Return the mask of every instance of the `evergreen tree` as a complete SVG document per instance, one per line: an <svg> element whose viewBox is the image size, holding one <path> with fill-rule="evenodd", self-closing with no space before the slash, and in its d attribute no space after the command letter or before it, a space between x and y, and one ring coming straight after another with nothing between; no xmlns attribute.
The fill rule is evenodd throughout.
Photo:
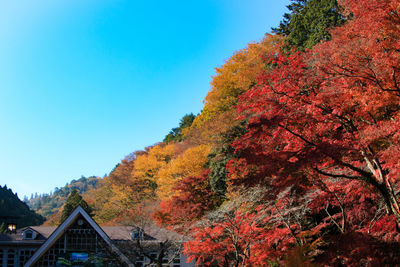
<svg viewBox="0 0 400 267"><path fill-rule="evenodd" d="M213 150L208 156L208 166L210 170L209 176L209 180L212 190L217 193L221 196L225 195L227 187L226 182L227 178L227 174L226 165L229 160L235 157L235 150L231 145L236 138L242 136L246 131L245 126L245 122L241 122L241 123L231 127L227 132L221 134L217 146Z"/></svg>
<svg viewBox="0 0 400 267"><path fill-rule="evenodd" d="M0 231L4 230L2 225L4 223L5 227L10 222L16 223L18 228L28 226L39 225L44 222L44 217L37 214L29 208L27 204L20 200L17 195L13 193L11 189L7 188L7 186L0 186Z"/></svg>
<svg viewBox="0 0 400 267"><path fill-rule="evenodd" d="M340 13L340 8L336 0L292 0L291 4L287 6L290 12L284 14L284 19L277 28L272 28L273 32L288 37L288 42L289 46L294 46L301 50L309 49L311 48L322 40L329 40L331 36L328 29L344 24L345 18Z"/></svg>
<svg viewBox="0 0 400 267"><path fill-rule="evenodd" d="M91 215L93 211L92 209L82 197L75 188L71 193L67 199L63 209L62 214L60 220L60 224L65 221L72 212L79 206L80 206L90 215Z"/></svg>
<svg viewBox="0 0 400 267"><path fill-rule="evenodd" d="M75 189L81 194L89 190L96 188L100 179L94 176L89 177L81 177L80 179L72 181L65 186L61 187L56 187L53 192L54 193L38 195L35 198L33 194L27 204L38 213L47 218L48 218L53 214L59 212L62 206L65 204L66 200L72 191Z"/></svg>
<svg viewBox="0 0 400 267"><path fill-rule="evenodd" d="M163 141L166 143L173 142L171 141L176 141L180 142L183 141L183 135L182 131L183 129L191 126L196 116L191 113L189 114L187 114L183 117L182 118L180 122L179 127L173 128L169 133L164 139Z"/></svg>

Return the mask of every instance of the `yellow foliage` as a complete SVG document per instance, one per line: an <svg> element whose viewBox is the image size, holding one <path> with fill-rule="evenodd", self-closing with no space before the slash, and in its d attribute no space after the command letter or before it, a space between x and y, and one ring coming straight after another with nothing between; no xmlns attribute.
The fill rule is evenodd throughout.
<svg viewBox="0 0 400 267"><path fill-rule="evenodd" d="M249 89L256 85L258 76L265 67L262 56L277 51L279 45L282 41L282 37L267 34L260 42L250 43L247 48L240 50L227 60L223 66L216 68L216 73L211 82L211 89L204 100L205 104L203 110L200 115L196 117L191 127L184 132L185 136L200 135L191 133L196 130L205 131L201 135L209 141L216 135L215 131L210 131L209 124L216 121L220 124L231 125L235 117L234 112L238 96ZM219 130L224 131L227 127L219 127ZM221 115L224 120L221 120Z"/></svg>
<svg viewBox="0 0 400 267"><path fill-rule="evenodd" d="M96 222L101 223L109 221L113 219L120 214L123 210L119 205L115 205L114 199L115 193L113 192L112 183L113 183L109 177L108 177L101 181L98 188L85 193L85 196L89 198L91 206L94 208L95 214L94 218Z"/></svg>
<svg viewBox="0 0 400 267"><path fill-rule="evenodd" d="M165 200L170 198L174 195L173 188L176 182L187 176L196 176L201 175L202 171L207 160L207 156L210 152L210 147L206 145L201 145L195 147L189 148L176 158L172 160L160 170L158 174L157 191L157 195L161 200Z"/></svg>
<svg viewBox="0 0 400 267"><path fill-rule="evenodd" d="M184 134L187 142L193 145L207 144L213 146L216 142L218 140L219 134L225 132L234 125L238 122L235 121L236 115L233 110L229 111L219 114L216 119L212 119L202 122L201 126L191 128L187 128L183 130L183 134Z"/></svg>
<svg viewBox="0 0 400 267"><path fill-rule="evenodd" d="M110 174L110 175L99 182L99 187L96 189L91 191L86 194L95 210L95 220L102 223L111 221L128 214L129 210L134 208L139 203L147 199L155 198L154 186L146 180L133 176L134 169L136 164L134 160L129 161L124 159ZM144 154L141 153L138 157Z"/></svg>
<svg viewBox="0 0 400 267"><path fill-rule="evenodd" d="M132 175L135 179L146 181L157 184L157 177L159 170L168 164L175 155L175 148L173 143L166 145L160 144L153 147L149 150L147 154L141 155L137 157L135 161L135 166Z"/></svg>
<svg viewBox="0 0 400 267"><path fill-rule="evenodd" d="M114 179L107 177L102 182L100 187L90 192L94 197L93 201L91 204L95 210L95 220L99 223L103 223L112 221L122 217L128 215L130 210L134 209L141 202L148 197L146 193L147 187L136 183L125 184L123 183L116 183Z"/></svg>

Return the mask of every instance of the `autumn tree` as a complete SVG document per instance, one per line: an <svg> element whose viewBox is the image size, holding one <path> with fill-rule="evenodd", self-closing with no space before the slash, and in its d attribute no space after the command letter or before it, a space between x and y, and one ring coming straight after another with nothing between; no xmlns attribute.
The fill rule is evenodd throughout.
<svg viewBox="0 0 400 267"><path fill-rule="evenodd" d="M213 77L211 83L211 88L204 100L205 103L202 112L195 119L192 126L183 132L192 142L196 142L197 145L207 143L214 143L216 136L220 133L227 131L235 121L235 107L237 103L237 97L257 84L257 78L259 74L265 67L262 57L267 54L276 51L276 47L282 42L282 37L267 34L261 41L252 43L246 48L236 52L221 66L216 69L216 73Z"/></svg>
<svg viewBox="0 0 400 267"><path fill-rule="evenodd" d="M398 185L399 140L397 131L399 118L398 98L398 59L399 2L389 1L346 1L345 10L355 16L343 26L332 31L332 39L318 46L308 53L272 54L267 57L266 65L271 67L262 74L260 84L239 96L238 112L241 120L247 120L247 132L234 142L237 157L228 161L229 183L237 187L244 186L247 190L260 183L266 187L263 196L265 202L261 209L266 217L256 226L265 225L257 234L261 247L254 265L266 265L269 259L276 259L282 263L285 259L283 253L293 255L294 251L301 251L301 257L330 265L344 264L354 266L362 262L366 264L394 264L398 259L392 254L385 254L381 249L383 245L399 241L399 235L394 232L399 223L397 191ZM229 232L227 225L237 215L223 219L217 223L200 227L195 233L194 240L188 246L187 252L207 265L234 265L238 261L225 262L229 255ZM242 253L241 264L251 264L251 258ZM257 245L251 245L253 254ZM218 244L224 244L224 251Z"/></svg>
<svg viewBox="0 0 400 267"><path fill-rule="evenodd" d="M128 242L121 242L116 244L122 252L134 262L135 266L155 266L160 267L173 264L175 260L180 258L183 243L185 240L185 236L156 226L151 218L150 214L153 208L146 205L146 202L136 208L135 216L124 221L121 223L128 229L132 234L132 239Z"/></svg>
<svg viewBox="0 0 400 267"><path fill-rule="evenodd" d="M207 212L217 207L221 203L220 199L212 190L208 179L209 170L204 170L200 176L187 176L174 186L173 190L175 194L171 199L162 201L160 204L160 209L154 213L154 217L160 224L172 226L176 225L186 227L192 222L201 218Z"/></svg>
<svg viewBox="0 0 400 267"><path fill-rule="evenodd" d="M231 214L227 213L216 222L212 222L208 225L192 229L195 233L194 240L188 241L184 246L184 252L189 255L189 260L196 260L198 265L211 266L245 266L250 264L249 259L252 255L251 246L253 242L257 242L258 231L261 229L257 226L257 222L252 214L239 212Z"/></svg>
<svg viewBox="0 0 400 267"><path fill-rule="evenodd" d="M135 208L135 206L143 201L154 197L154 187L147 180L138 178L132 174L135 167L135 159L142 156L146 153L142 151L137 151L125 159L124 159L111 171L109 175L100 181L97 189L91 191L85 194L86 199L91 203L96 212L95 219L101 222L108 222L119 219L129 215L129 211Z"/></svg>
<svg viewBox="0 0 400 267"><path fill-rule="evenodd" d="M319 76L323 77L325 94L331 94L334 90L346 95L346 104L331 100L331 108L338 118L344 116L348 119L346 125L358 140L357 149L362 162L367 170L367 182L371 184L382 194L390 214L394 215L399 226L400 220L400 213L398 201L395 190L398 184L399 170L399 140L398 135L400 108L398 101L400 95L399 78L400 55L398 45L400 40L399 31L400 27L399 2L387 0L385 1L351 1L343 2L344 8L355 17L344 26L332 32L333 36L332 41L322 44L314 51L310 63Z"/></svg>
<svg viewBox="0 0 400 267"><path fill-rule="evenodd" d="M142 181L148 184L150 190L149 194L153 194L158 187L159 179L159 171L168 164L175 156L176 158L175 146L173 143L166 145L160 143L148 149L147 153L137 157L135 161L135 166L133 170L131 175L137 180Z"/></svg>
<svg viewBox="0 0 400 267"><path fill-rule="evenodd" d="M206 266L265 266L278 262L283 263L282 255L288 252L294 242L293 237L289 232L288 228L284 226L279 218L276 221L281 223L273 222L274 215L270 215L263 202L264 187L255 187L250 189L241 191L241 194L234 200L225 203L217 210L207 215L191 229L194 238L184 245L184 252L189 255L189 259L196 259L197 263Z"/></svg>
<svg viewBox="0 0 400 267"><path fill-rule="evenodd" d="M330 178L361 181L373 192L377 192L385 202L388 212L394 215L396 222L400 223L398 202L394 187L398 181L398 132L398 95L397 79L398 53L395 49L398 37L393 30L398 28L398 2L389 0L380 2L370 1L348 1L348 5L354 13L354 19L335 31L331 41L316 49L314 54L270 55L268 63L276 67L272 71L264 74L263 85L245 93L240 98L238 109L242 119L248 119L247 133L234 144L242 158L229 161L231 183L250 184L271 180L276 188L284 188L289 184L295 183L304 176L324 182ZM335 47L341 52L328 52ZM357 34L350 34L357 30Z"/></svg>
<svg viewBox="0 0 400 267"><path fill-rule="evenodd" d="M188 176L200 176L207 161L207 156L210 151L210 147L206 145L201 145L186 149L184 152L163 166L159 171L157 175L158 176L157 185L157 195L160 200L164 200L169 199L177 193L173 189L176 183L180 182L184 178Z"/></svg>

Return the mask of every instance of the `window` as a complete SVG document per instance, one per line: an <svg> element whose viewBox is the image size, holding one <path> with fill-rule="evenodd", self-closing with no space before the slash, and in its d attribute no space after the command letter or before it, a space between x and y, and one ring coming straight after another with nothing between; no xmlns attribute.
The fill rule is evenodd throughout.
<svg viewBox="0 0 400 267"><path fill-rule="evenodd" d="M140 267L144 266L145 258L145 257L141 255L137 257L135 263L136 261L136 265L134 266Z"/></svg>
<svg viewBox="0 0 400 267"><path fill-rule="evenodd" d="M139 229L132 230L131 232L131 236L132 240L142 240L143 238L143 230L138 228Z"/></svg>
<svg viewBox="0 0 400 267"><path fill-rule="evenodd" d="M30 240L31 240L36 238L36 234L33 230L27 229L29 230L25 230L23 233L23 239Z"/></svg>
<svg viewBox="0 0 400 267"><path fill-rule="evenodd" d="M19 257L19 263L21 267L29 260L34 253L35 251L35 249L23 249L25 250L20 250Z"/></svg>
<svg viewBox="0 0 400 267"><path fill-rule="evenodd" d="M180 267L180 259L178 255L173 261L173 267Z"/></svg>
<svg viewBox="0 0 400 267"><path fill-rule="evenodd" d="M15 250L11 249L9 249L8 252L6 263L8 264L5 266L10 267L14 267L15 259Z"/></svg>

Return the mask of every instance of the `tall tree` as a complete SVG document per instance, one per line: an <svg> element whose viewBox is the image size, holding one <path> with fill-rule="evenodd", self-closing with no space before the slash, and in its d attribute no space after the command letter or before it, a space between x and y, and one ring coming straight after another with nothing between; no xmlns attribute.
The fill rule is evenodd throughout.
<svg viewBox="0 0 400 267"><path fill-rule="evenodd" d="M232 145L233 141L237 138L244 134L246 130L244 126L244 122L234 124L228 131L220 133L219 140L213 148L212 152L208 156L208 166L210 170L209 175L209 179L212 190L218 194L221 197L225 196L227 189L227 173L226 166L227 162L237 156Z"/></svg>
<svg viewBox="0 0 400 267"><path fill-rule="evenodd" d="M90 216L92 213L92 209L86 202L78 192L75 188L71 193L67 199L67 200L64 206L60 220L60 224L64 222L73 211L79 206L81 206Z"/></svg>
<svg viewBox="0 0 400 267"><path fill-rule="evenodd" d="M213 77L211 83L211 88L204 100L205 104L201 114L196 117L192 126L185 131L185 135L187 135L189 140L197 144L212 143L216 141L218 135L228 130L234 122L236 117L235 108L237 101L239 95L248 90L257 84L257 79L260 72L265 69L265 65L263 61L263 56L276 52L283 38L277 35L272 35L268 34L259 42L251 43L245 48L236 52L221 66L215 69L216 73Z"/></svg>
<svg viewBox="0 0 400 267"><path fill-rule="evenodd" d="M82 194L89 190L96 188L101 180L99 177L91 176L93 177L82 177L78 179L74 179L69 183L64 186L59 188L55 188L53 193L47 194L35 195L35 197L32 195L27 204L38 213L47 218L56 213L59 213L62 206L65 202L68 196L72 191L72 190L76 189Z"/></svg>
<svg viewBox="0 0 400 267"><path fill-rule="evenodd" d="M366 185L371 194L378 194L385 203L390 214L394 215L394 220L399 228L400 222L400 211L396 189L399 183L399 106L398 101L400 96L398 67L400 63L398 48L399 38L399 2L394 0L376 1L348 1L348 5L355 17L334 33L332 40L322 45L312 54L272 55L269 62L276 67L272 72L265 73L263 85L242 95L238 108L242 119L249 118L248 132L235 143L236 149L241 152L241 159L230 161L231 181L248 184L253 184L261 181L271 183L277 188L285 188L290 184L299 184L306 177L309 181L326 183L328 179L351 180L361 181L360 186Z"/></svg>
<svg viewBox="0 0 400 267"><path fill-rule="evenodd" d="M322 40L329 40L331 36L329 32L331 28L336 27L343 24L345 20L340 12L340 8L336 0L292 0L291 4L287 6L290 12L284 14L284 18L279 27L271 29L276 33L282 35L287 36L287 40L290 46L294 46L301 50L309 49L311 48Z"/></svg>

